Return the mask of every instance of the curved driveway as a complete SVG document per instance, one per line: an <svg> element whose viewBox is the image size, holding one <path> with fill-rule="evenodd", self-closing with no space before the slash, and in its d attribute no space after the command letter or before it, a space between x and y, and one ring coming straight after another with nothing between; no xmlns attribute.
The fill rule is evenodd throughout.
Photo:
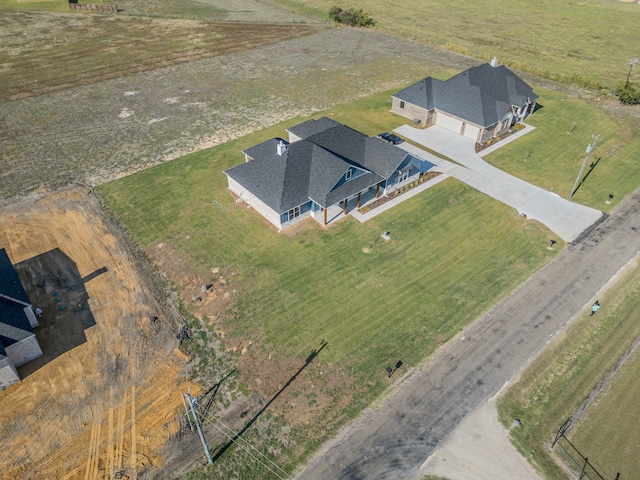
<svg viewBox="0 0 640 480"><path fill-rule="evenodd" d="M297 478L301 480L317 480L412 479L419 478L421 464L450 434L465 416L498 392L503 385L523 368L568 321L589 305L600 290L621 268L640 253L640 190L638 190L601 223L575 244L569 246L551 262L490 311L436 353L427 364L403 384L401 389L376 410L370 410L329 443Z"/></svg>
<svg viewBox="0 0 640 480"><path fill-rule="evenodd" d="M602 213L598 210L575 203L508 174L484 161L480 154L476 153L474 141L438 126L420 129L405 124L394 131L405 137L444 155L458 164L448 162L406 143L400 147L437 165L436 171L441 171L498 200L516 209L521 214L541 222L565 241L570 242L575 240L588 228L600 219ZM528 126L523 130L481 152L485 155L531 131L533 127Z"/></svg>

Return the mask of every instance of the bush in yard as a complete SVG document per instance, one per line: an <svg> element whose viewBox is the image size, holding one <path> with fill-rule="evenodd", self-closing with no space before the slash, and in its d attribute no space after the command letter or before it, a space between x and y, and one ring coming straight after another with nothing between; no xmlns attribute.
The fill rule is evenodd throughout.
<svg viewBox="0 0 640 480"><path fill-rule="evenodd" d="M631 105L640 104L640 90L638 90L634 83L630 82L625 85L620 85L617 90L617 95L621 103L625 105Z"/></svg>
<svg viewBox="0 0 640 480"><path fill-rule="evenodd" d="M361 9L358 10L351 8L344 10L338 6L333 5L329 11L329 17L332 21L354 27L369 27L375 25L375 21L366 13Z"/></svg>

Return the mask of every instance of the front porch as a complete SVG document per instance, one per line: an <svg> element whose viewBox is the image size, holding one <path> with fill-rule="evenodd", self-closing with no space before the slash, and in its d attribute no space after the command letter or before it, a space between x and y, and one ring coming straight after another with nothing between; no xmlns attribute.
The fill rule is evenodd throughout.
<svg viewBox="0 0 640 480"><path fill-rule="evenodd" d="M329 225L351 214L366 205L374 201L382 195L384 188L379 184L369 188L338 203L312 213L312 216L322 225Z"/></svg>

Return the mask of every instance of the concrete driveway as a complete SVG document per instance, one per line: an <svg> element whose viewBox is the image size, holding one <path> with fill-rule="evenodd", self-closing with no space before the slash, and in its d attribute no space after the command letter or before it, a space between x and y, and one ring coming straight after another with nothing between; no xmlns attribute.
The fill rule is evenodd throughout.
<svg viewBox="0 0 640 480"><path fill-rule="evenodd" d="M476 153L474 141L438 126L420 129L405 125L393 130L398 134L445 156L457 163L448 162L406 143L398 146L437 165L434 170L443 172L492 197L514 208L522 215L539 221L568 243L574 241L588 228L598 221L604 215L598 210L575 203L508 174L484 161L481 157L534 129L529 126L495 145L485 150L480 154Z"/></svg>

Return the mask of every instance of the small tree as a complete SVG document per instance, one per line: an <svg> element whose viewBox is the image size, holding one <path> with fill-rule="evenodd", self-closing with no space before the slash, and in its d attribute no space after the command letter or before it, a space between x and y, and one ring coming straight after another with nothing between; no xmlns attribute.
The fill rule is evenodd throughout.
<svg viewBox="0 0 640 480"><path fill-rule="evenodd" d="M625 85L620 84L617 90L617 95L621 103L625 105L631 105L640 104L640 90L637 89L634 83L630 82Z"/></svg>
<svg viewBox="0 0 640 480"><path fill-rule="evenodd" d="M366 13L361 9L358 10L351 8L344 10L338 6L333 5L329 11L329 18L334 22L356 27L369 27L375 25L375 21Z"/></svg>

